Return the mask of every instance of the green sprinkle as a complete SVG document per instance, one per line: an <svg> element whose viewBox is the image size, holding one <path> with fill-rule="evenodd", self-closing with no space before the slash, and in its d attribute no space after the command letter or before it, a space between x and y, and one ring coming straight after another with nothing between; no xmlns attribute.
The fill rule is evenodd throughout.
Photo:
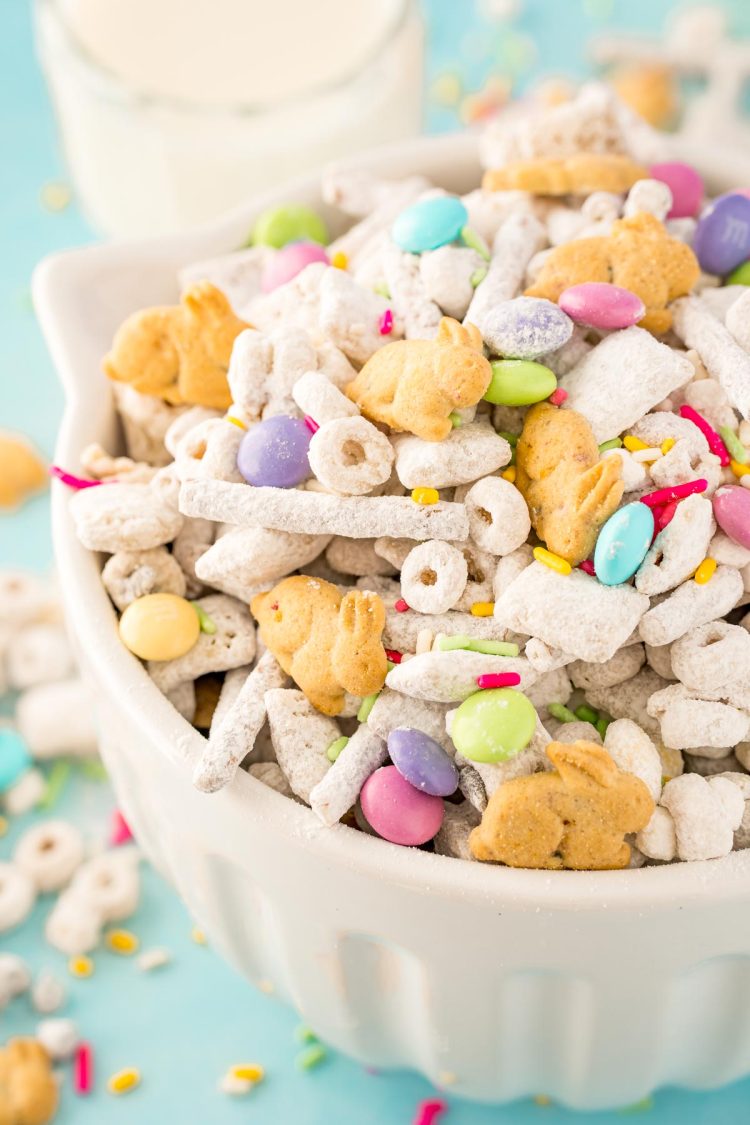
<svg viewBox="0 0 750 1125"><path fill-rule="evenodd" d="M464 243L470 248L475 250L485 261L489 261L491 256L488 246L478 233L466 225L461 232L461 236Z"/></svg>
<svg viewBox="0 0 750 1125"><path fill-rule="evenodd" d="M608 727L612 721L608 716L600 716L595 724L596 729L602 740L605 738L606 732Z"/></svg>
<svg viewBox="0 0 750 1125"><path fill-rule="evenodd" d="M621 1108L618 1112L623 1115L635 1114L643 1112L648 1112L654 1108L654 1101L652 1097L648 1096L640 1101L628 1106Z"/></svg>
<svg viewBox="0 0 750 1125"><path fill-rule="evenodd" d="M498 431L499 436L503 437L511 446L511 447L515 448L520 437L520 434L515 434L508 431Z"/></svg>
<svg viewBox="0 0 750 1125"><path fill-rule="evenodd" d="M449 651L466 649L469 647L472 638L467 635L458 634L454 635L439 635L436 640L437 647L439 651Z"/></svg>
<svg viewBox="0 0 750 1125"><path fill-rule="evenodd" d="M375 283L372 287L374 292L382 296L387 299L391 297L389 286L383 281Z"/></svg>
<svg viewBox="0 0 750 1125"><path fill-rule="evenodd" d="M200 632L210 635L214 635L217 631L217 627L214 621L205 611L198 602L190 602L195 610L199 620L200 628Z"/></svg>
<svg viewBox="0 0 750 1125"><path fill-rule="evenodd" d="M304 1024L299 1024L294 1031L294 1037L297 1042L302 1043L317 1043L318 1041L317 1037L310 1027Z"/></svg>
<svg viewBox="0 0 750 1125"><path fill-rule="evenodd" d="M310 1070L314 1068L324 1061L327 1055L326 1049L319 1043L315 1043L298 1054L296 1061L297 1067L302 1070Z"/></svg>
<svg viewBox="0 0 750 1125"><path fill-rule="evenodd" d="M576 714L561 703L557 702L548 703L547 709L552 716L559 721L565 723L574 722L578 720Z"/></svg>
<svg viewBox="0 0 750 1125"><path fill-rule="evenodd" d="M376 692L363 698L362 702L357 714L357 720L361 723L365 723L378 697L379 692Z"/></svg>
<svg viewBox="0 0 750 1125"><path fill-rule="evenodd" d="M485 654L512 657L519 656L519 646L513 643L476 639L469 636L460 634L452 635L441 635L436 638L436 646L439 651L468 650Z"/></svg>
<svg viewBox="0 0 750 1125"><path fill-rule="evenodd" d="M457 412L451 412L449 415L449 419L453 428L458 428L463 425L463 419L461 415Z"/></svg>
<svg viewBox="0 0 750 1125"><path fill-rule="evenodd" d="M750 455L732 429L726 426L719 426L719 433L732 459L741 464L747 464L750 457Z"/></svg>
<svg viewBox="0 0 750 1125"><path fill-rule="evenodd" d="M341 736L329 745L326 751L326 756L331 763L335 762L350 739L346 736Z"/></svg>
<svg viewBox="0 0 750 1125"><path fill-rule="evenodd" d="M71 771L71 765L69 761L62 759L55 762L47 776L45 791L38 803L39 809L48 810L53 808L58 801L66 784Z"/></svg>
<svg viewBox="0 0 750 1125"><path fill-rule="evenodd" d="M77 763L80 771L88 780L99 782L104 782L108 780L108 773L103 763L97 758L92 757L83 759Z"/></svg>
<svg viewBox="0 0 750 1125"><path fill-rule="evenodd" d="M599 445L599 452L600 454L613 449L621 448L623 444L622 440L618 437L609 440Z"/></svg>
<svg viewBox="0 0 750 1125"><path fill-rule="evenodd" d="M475 290L487 276L488 270L486 267L479 267L470 275L470 284Z"/></svg>
<svg viewBox="0 0 750 1125"><path fill-rule="evenodd" d="M582 705L575 709L575 715L579 720L590 723L594 726L599 721L599 713L587 705Z"/></svg>

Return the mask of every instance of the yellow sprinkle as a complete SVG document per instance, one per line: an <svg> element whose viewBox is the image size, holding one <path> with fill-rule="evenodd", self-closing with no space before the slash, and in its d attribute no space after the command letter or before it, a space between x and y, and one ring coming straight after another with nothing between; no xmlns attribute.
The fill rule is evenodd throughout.
<svg viewBox="0 0 750 1125"><path fill-rule="evenodd" d="M472 615L480 617L488 617L494 615L494 602L479 602L472 604L470 611Z"/></svg>
<svg viewBox="0 0 750 1125"><path fill-rule="evenodd" d="M71 199L71 192L68 186L59 182L49 182L42 186L40 193L40 202L45 209L52 212L60 212L66 209L70 205Z"/></svg>
<svg viewBox="0 0 750 1125"><path fill-rule="evenodd" d="M660 448L663 455L665 455L672 449L675 444L675 438L668 438L661 444Z"/></svg>
<svg viewBox="0 0 750 1125"><path fill-rule="evenodd" d="M705 558L697 569L694 575L694 579L697 584L705 584L710 580L717 568L717 563L715 559L711 558Z"/></svg>
<svg viewBox="0 0 750 1125"><path fill-rule="evenodd" d="M571 565L564 559L558 555L542 547L534 547L533 554L535 559L546 566L563 575L569 575L572 569Z"/></svg>
<svg viewBox="0 0 750 1125"><path fill-rule="evenodd" d="M549 1107L552 1103L552 1099L546 1095L541 1094L535 1096L533 1100L536 1105L542 1107Z"/></svg>
<svg viewBox="0 0 750 1125"><path fill-rule="evenodd" d="M89 957L84 955L80 955L71 958L68 962L68 969L71 975L80 978L88 978L92 976L94 972L94 961Z"/></svg>
<svg viewBox="0 0 750 1125"><path fill-rule="evenodd" d="M750 473L750 464L743 464L732 459L730 461L730 467L735 476L740 477Z"/></svg>
<svg viewBox="0 0 750 1125"><path fill-rule="evenodd" d="M417 487L412 490L411 495L411 499L416 503L422 505L429 505L436 504L439 500L439 494L436 489L427 487Z"/></svg>
<svg viewBox="0 0 750 1125"><path fill-rule="evenodd" d="M331 265L336 268L343 270L346 270L348 266L348 256L341 250L334 252L331 258Z"/></svg>
<svg viewBox="0 0 750 1125"><path fill-rule="evenodd" d="M633 452L647 449L650 447L645 443L633 435L626 435L623 440L623 445L628 451Z"/></svg>
<svg viewBox="0 0 750 1125"><path fill-rule="evenodd" d="M241 420L230 415L226 415L225 420L233 424L242 430L246 430L247 428Z"/></svg>
<svg viewBox="0 0 750 1125"><path fill-rule="evenodd" d="M446 72L436 78L431 89L431 95L438 104L446 107L455 106L460 99L462 92L462 86L460 77L454 73Z"/></svg>
<svg viewBox="0 0 750 1125"><path fill-rule="evenodd" d="M261 1065L255 1064L241 1064L230 1067L230 1074L236 1079L253 1083L258 1083L262 1081L265 1075L264 1069Z"/></svg>
<svg viewBox="0 0 750 1125"><path fill-rule="evenodd" d="M194 942L199 945L207 945L207 938L205 932L197 926L194 926L191 931L191 937Z"/></svg>
<svg viewBox="0 0 750 1125"><path fill-rule="evenodd" d="M113 952L123 955L129 956L137 951L140 943L138 937L130 931L118 929L110 931L106 934L105 941L108 948Z"/></svg>
<svg viewBox="0 0 750 1125"><path fill-rule="evenodd" d="M0 838L6 835L9 829L9 822L6 817L0 815Z"/></svg>
<svg viewBox="0 0 750 1125"><path fill-rule="evenodd" d="M501 477L505 480L511 483L515 483L516 475L516 466L511 466L501 472Z"/></svg>
<svg viewBox="0 0 750 1125"><path fill-rule="evenodd" d="M112 1075L107 1081L107 1088L110 1093L117 1095L127 1093L139 1086L141 1079L140 1071L135 1068L126 1068Z"/></svg>

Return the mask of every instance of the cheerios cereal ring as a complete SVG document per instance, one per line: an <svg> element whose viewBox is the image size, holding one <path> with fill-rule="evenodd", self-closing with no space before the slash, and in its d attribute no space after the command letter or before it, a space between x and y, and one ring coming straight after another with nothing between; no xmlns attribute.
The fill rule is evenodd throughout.
<svg viewBox="0 0 750 1125"><path fill-rule="evenodd" d="M404 561L401 572L401 592L408 605L418 612L435 614L447 612L459 600L465 588L468 577L468 564L462 552L450 544L442 541L427 541L414 548Z"/></svg>
<svg viewBox="0 0 750 1125"><path fill-rule="evenodd" d="M371 423L359 416L335 419L321 426L311 440L308 453L310 465L318 480L328 488L347 495L364 495L389 479L394 458L394 450L389 440Z"/></svg>
<svg viewBox="0 0 750 1125"><path fill-rule="evenodd" d="M33 882L40 894L58 890L68 882L84 858L84 845L81 833L73 824L60 820L52 820L32 827L24 833L15 849L14 858L17 865Z"/></svg>

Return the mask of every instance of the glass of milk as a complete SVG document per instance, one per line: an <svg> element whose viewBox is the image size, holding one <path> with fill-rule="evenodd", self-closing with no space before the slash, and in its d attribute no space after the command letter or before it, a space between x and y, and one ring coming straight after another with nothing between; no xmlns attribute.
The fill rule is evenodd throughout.
<svg viewBox="0 0 750 1125"><path fill-rule="evenodd" d="M84 209L94 226L107 235L128 236L182 230L213 218L253 194L365 147L414 135L421 124L422 26L415 0L35 0L38 52L50 87L73 180Z"/></svg>

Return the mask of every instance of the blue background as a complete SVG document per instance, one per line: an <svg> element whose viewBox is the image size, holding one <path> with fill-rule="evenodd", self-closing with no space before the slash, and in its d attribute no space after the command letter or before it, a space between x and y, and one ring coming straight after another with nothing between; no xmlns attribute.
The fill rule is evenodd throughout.
<svg viewBox="0 0 750 1125"><path fill-rule="evenodd" d="M172 964L153 974L140 974L132 960L98 952L94 977L80 982L67 976L64 959L43 942L40 929L49 904L43 903L20 929L2 940L0 948L21 952L35 968L52 967L69 983L70 1000L64 1011L77 1020L96 1051L97 1092L87 1100L74 1098L66 1075L59 1125L107 1125L111 1123L221 1125L243 1121L288 1123L410 1123L420 1100L432 1094L426 1083L413 1076L372 1074L332 1051L314 1072L296 1070L295 1014L239 981L210 950L191 941L191 923L180 903L153 872L147 871L142 905L130 925L145 949L158 944L171 950ZM36 260L53 250L89 241L95 237L74 204L57 213L42 204L44 185L66 180L51 112L34 60L28 0L0 0L0 145L3 173L0 188L0 426L31 434L48 456L63 402L30 307L29 278ZM469 0L425 0L428 23L428 88L447 71L459 77L466 92L476 91L493 70L512 74L518 90L545 72L578 76L586 71L586 38L606 26L658 30L672 5L668 0L525 0L520 17L501 34ZM498 1108L479 1107L450 1098L444 1125L558 1123L584 1120L592 1125L621 1121L624 1112L636 1114L657 1125L743 1120L750 1110L749 1080L711 1095L661 1090L651 1104L616 1113L583 1115L531 1102ZM28 504L17 516L0 518L0 564L46 571L51 562L45 497ZM103 836L114 801L108 786L74 769L54 813L84 823L93 836ZM267 1080L246 1099L233 1100L217 1092L215 1083L231 1064L258 1061L267 1068ZM105 1077L123 1066L139 1066L144 1078L140 1090L116 1100L103 1090ZM0 1038L33 1031L36 1019L24 998L0 1015ZM458 110L428 100L427 125L434 130L456 127ZM750 4L740 0L728 5L735 29L750 35ZM0 858L7 859L20 832L33 817L17 821L0 844Z"/></svg>

